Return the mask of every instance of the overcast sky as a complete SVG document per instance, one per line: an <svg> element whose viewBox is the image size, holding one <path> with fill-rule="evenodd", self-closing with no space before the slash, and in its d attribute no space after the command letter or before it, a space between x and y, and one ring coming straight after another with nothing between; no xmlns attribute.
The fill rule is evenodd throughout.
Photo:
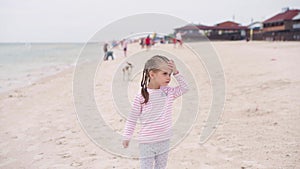
<svg viewBox="0 0 300 169"><path fill-rule="evenodd" d="M85 42L91 38L97 31L109 24L124 17L144 13L157 13L168 14L196 24L200 23L206 25L212 25L229 20L237 22L243 25L248 25L252 19L255 21L262 21L280 12L285 7L289 7L292 9L300 9L300 0L206 0L182 0L181 2L177 0L150 0L146 1L142 0L0 0L0 42Z"/></svg>

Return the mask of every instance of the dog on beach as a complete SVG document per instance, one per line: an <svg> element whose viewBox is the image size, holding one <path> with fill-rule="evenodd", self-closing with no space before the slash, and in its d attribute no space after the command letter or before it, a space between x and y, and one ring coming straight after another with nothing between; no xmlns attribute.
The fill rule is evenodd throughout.
<svg viewBox="0 0 300 169"><path fill-rule="evenodd" d="M128 62L126 62L126 64L122 70L123 72L123 80L126 80L126 76L128 81L130 80L130 78L133 66L133 64Z"/></svg>

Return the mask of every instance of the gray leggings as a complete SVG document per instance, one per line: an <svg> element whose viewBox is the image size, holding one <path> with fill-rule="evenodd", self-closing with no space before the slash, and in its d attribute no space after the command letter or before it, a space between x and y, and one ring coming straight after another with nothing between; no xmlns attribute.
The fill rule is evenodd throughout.
<svg viewBox="0 0 300 169"><path fill-rule="evenodd" d="M167 165L168 155L170 140L164 140L166 141L162 141L153 143L141 143L139 144L140 154L140 165L141 169L153 169L153 163L154 165L154 169L165 169Z"/></svg>

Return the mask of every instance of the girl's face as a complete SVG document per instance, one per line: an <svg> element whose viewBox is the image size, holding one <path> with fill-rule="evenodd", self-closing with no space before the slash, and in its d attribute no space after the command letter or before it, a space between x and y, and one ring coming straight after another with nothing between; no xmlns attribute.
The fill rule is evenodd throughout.
<svg viewBox="0 0 300 169"><path fill-rule="evenodd" d="M166 86L170 83L171 79L171 73L172 73L171 69L167 68L162 68L162 69L154 71L150 71L150 83L151 83L157 86L158 87L162 86Z"/></svg>

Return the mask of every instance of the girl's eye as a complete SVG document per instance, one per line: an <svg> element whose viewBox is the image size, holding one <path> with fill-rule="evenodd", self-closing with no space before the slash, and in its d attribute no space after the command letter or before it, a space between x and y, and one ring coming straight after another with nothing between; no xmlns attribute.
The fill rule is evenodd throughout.
<svg viewBox="0 0 300 169"><path fill-rule="evenodd" d="M162 73L165 75L168 75L168 73L166 72Z"/></svg>

